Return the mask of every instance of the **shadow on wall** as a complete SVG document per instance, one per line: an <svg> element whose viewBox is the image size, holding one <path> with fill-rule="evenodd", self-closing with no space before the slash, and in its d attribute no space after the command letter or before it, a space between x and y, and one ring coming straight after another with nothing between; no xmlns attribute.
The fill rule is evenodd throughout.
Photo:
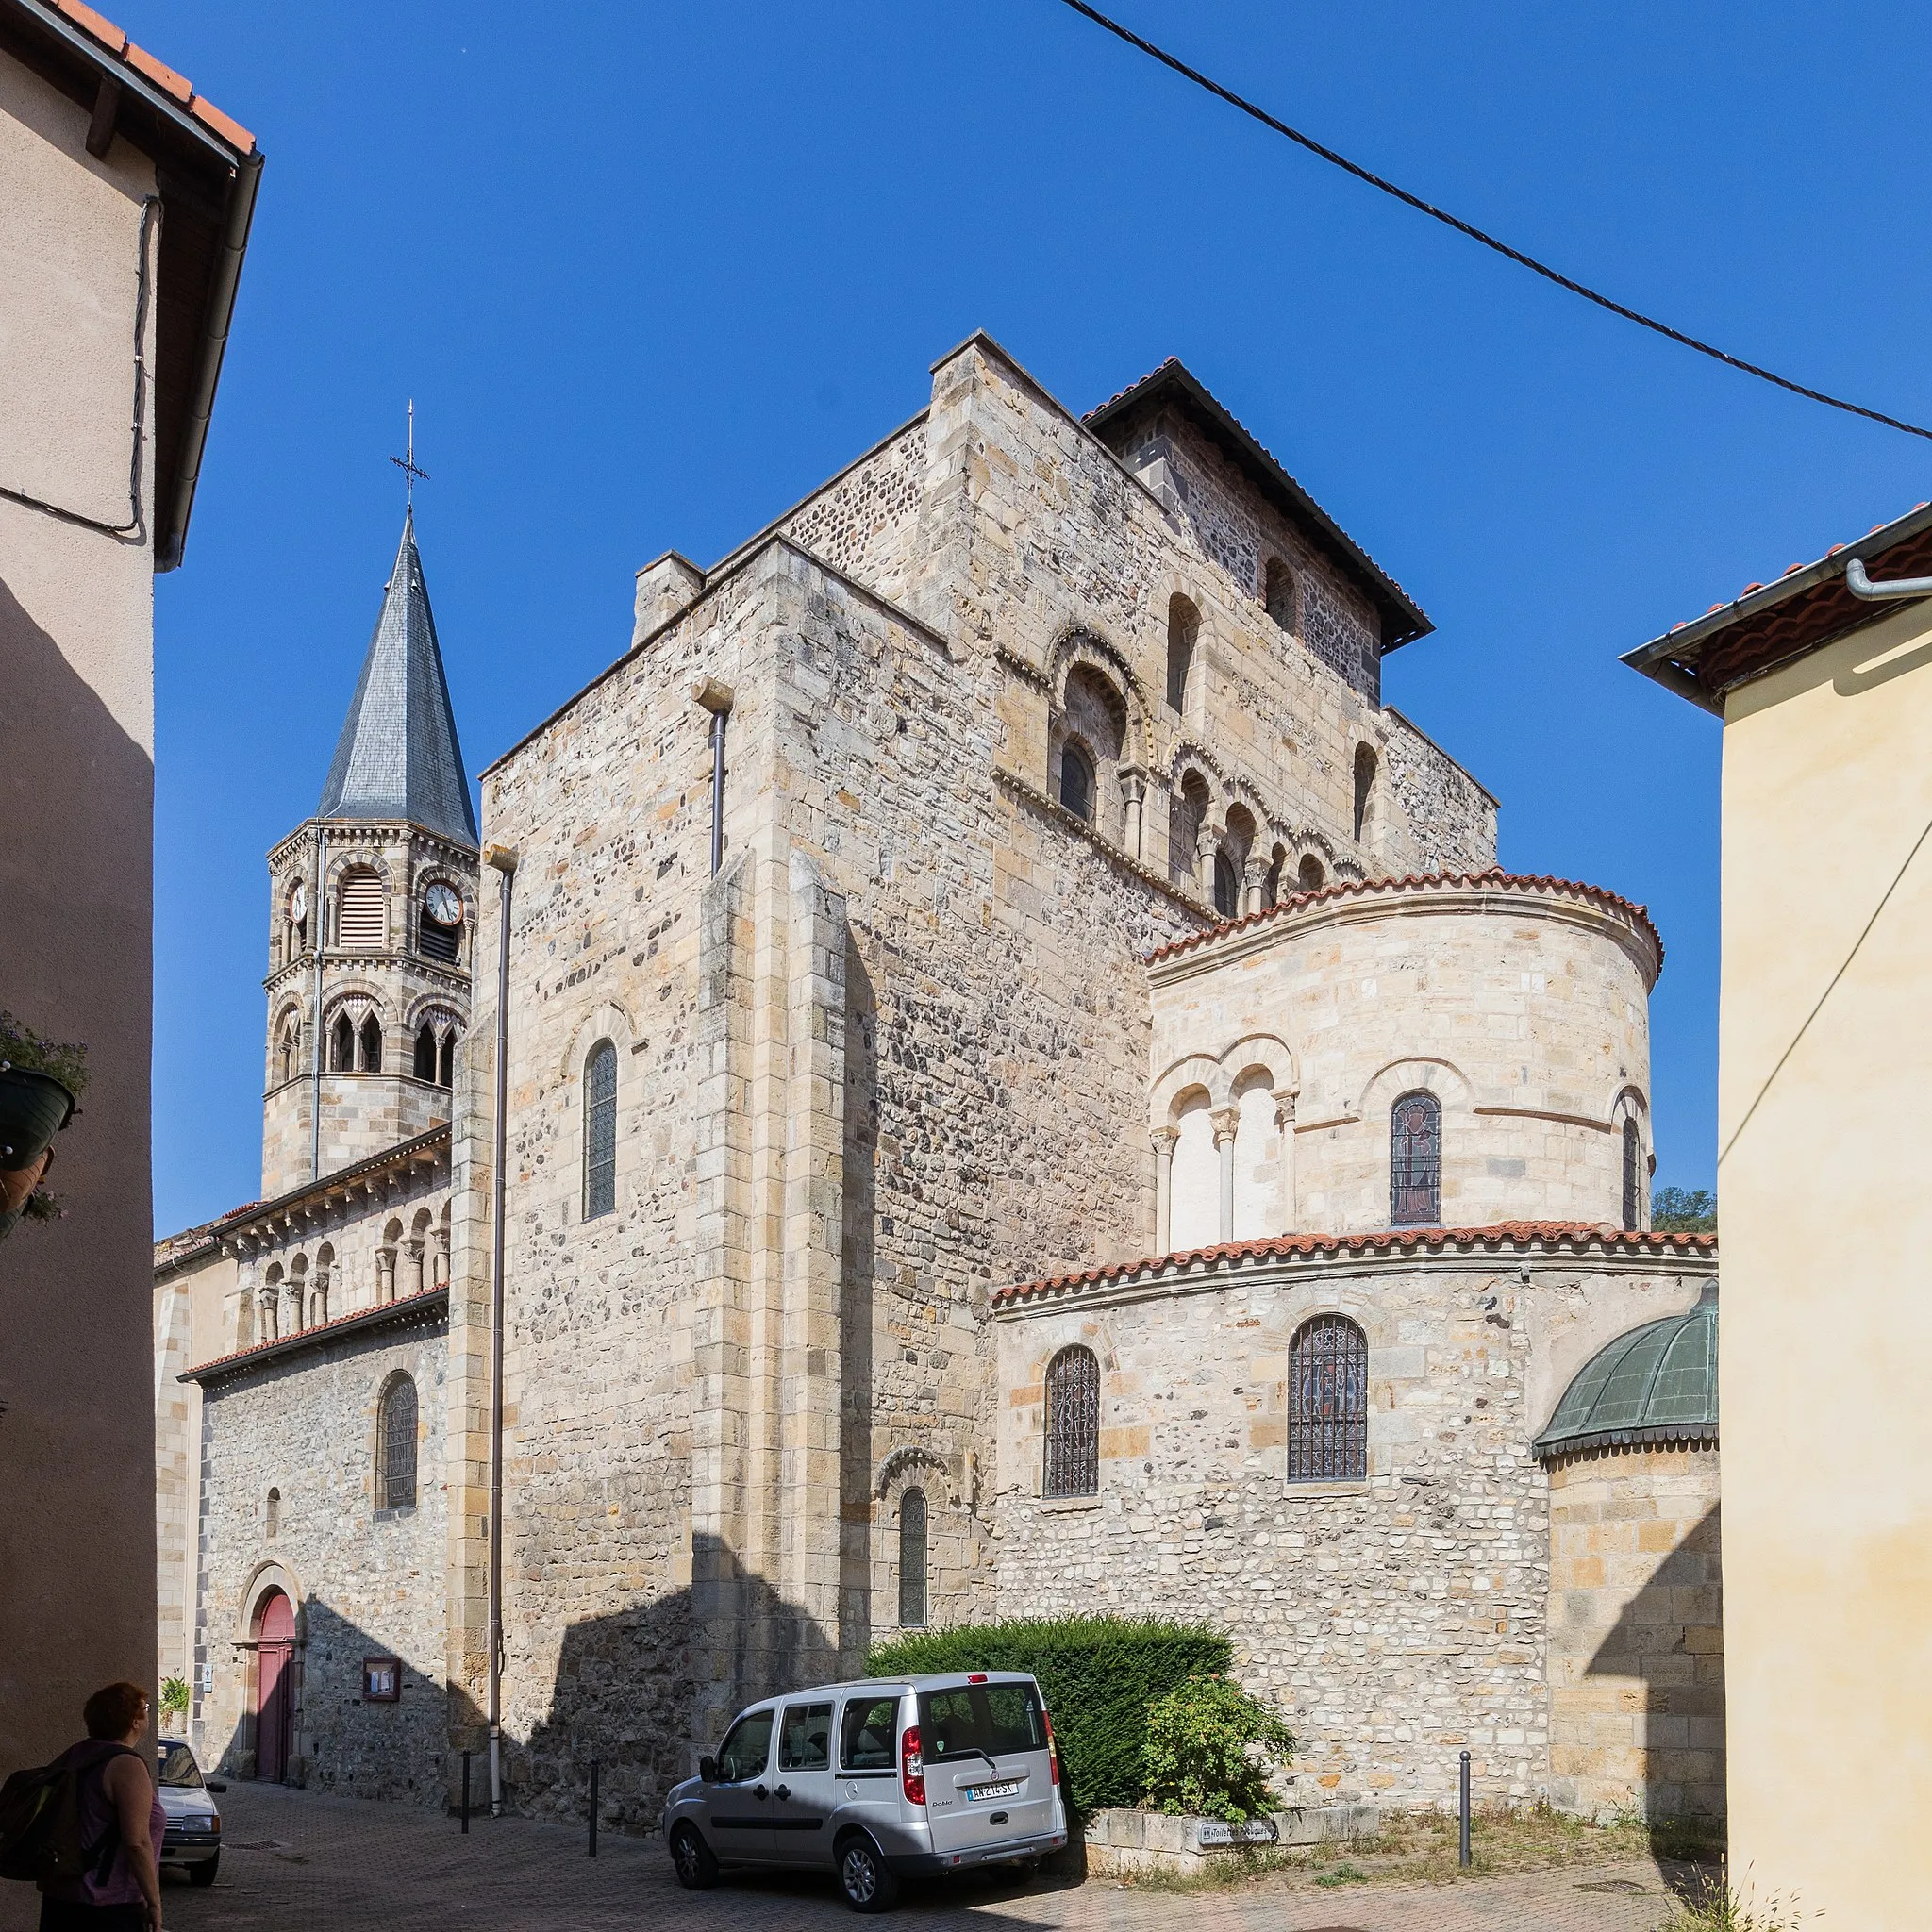
<svg viewBox="0 0 1932 1932"><path fill-rule="evenodd" d="M848 932L845 961L847 1007L840 1328L841 1372L841 1496L839 1614L843 1655L838 1675L858 1674L870 1643L872 1596L874 1282L875 1270L875 1173L880 1126L876 1070L878 1016L875 991L857 944Z"/></svg>
<svg viewBox="0 0 1932 1932"><path fill-rule="evenodd" d="M808 1615L741 1567L719 1539L694 1538L692 1586L645 1605L572 1624L564 1632L546 1717L525 1740L505 1740L506 1805L518 1812L562 1821L587 1818L591 1761L598 1761L601 1824L634 1834L655 1829L669 1787L694 1773L699 1755L715 1749L736 1709L771 1692L831 1679L840 1674L837 1641Z"/></svg>
<svg viewBox="0 0 1932 1932"><path fill-rule="evenodd" d="M425 1669L313 1595L304 1604L296 1628L286 1783L361 1798L443 1804L448 1707L441 1664ZM249 1689L229 1739L208 1754L224 1777L256 1780L262 1774L257 1713L258 1659L248 1657ZM398 1662L400 1682L395 1701L364 1700L364 1663L381 1658Z"/></svg>
<svg viewBox="0 0 1932 1932"><path fill-rule="evenodd" d="M1725 1808L1725 1701L1722 1619L1721 1507L1714 1505L1663 1559L1648 1580L1625 1605L1588 1664L1587 1676L1636 1681L1628 1694L1637 1704L1636 1768L1641 1782L1641 1810L1648 1820L1723 1816Z"/></svg>

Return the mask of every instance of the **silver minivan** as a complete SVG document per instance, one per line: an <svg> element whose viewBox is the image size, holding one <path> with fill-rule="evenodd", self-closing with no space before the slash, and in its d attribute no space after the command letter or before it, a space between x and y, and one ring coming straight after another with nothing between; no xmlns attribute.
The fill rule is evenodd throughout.
<svg viewBox="0 0 1932 1932"><path fill-rule="evenodd" d="M1030 1861L1066 1845L1068 1833L1051 1724L1035 1678L1012 1672L908 1676L818 1687L759 1701L737 1716L714 1757L701 1758L698 1776L672 1789L662 1822L676 1877L686 1888L706 1889L726 1865L835 1871L848 1903L860 1911L885 1910L895 1901L901 1876L940 1874L977 1865Z"/></svg>

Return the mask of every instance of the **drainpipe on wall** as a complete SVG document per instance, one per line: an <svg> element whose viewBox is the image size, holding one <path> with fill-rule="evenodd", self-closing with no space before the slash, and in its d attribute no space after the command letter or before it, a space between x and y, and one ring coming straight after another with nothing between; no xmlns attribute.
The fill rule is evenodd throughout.
<svg viewBox="0 0 1932 1932"><path fill-rule="evenodd" d="M1867 575L1862 559L1855 556L1848 560L1845 569L1846 585L1853 594L1867 601L1882 601L1932 597L1932 578L1910 578L1874 583Z"/></svg>
<svg viewBox="0 0 1932 1932"><path fill-rule="evenodd" d="M505 1315L505 1205L506 1201L508 1008L512 888L517 854L513 848L491 844L484 853L485 861L499 872L499 946L495 1041L492 1179L490 1495L488 1586L488 1732L491 1817L501 1817L503 1809L501 1735L503 1433L503 1356Z"/></svg>
<svg viewBox="0 0 1932 1932"><path fill-rule="evenodd" d="M326 826L319 828L315 903L313 908L315 927L313 1093L311 1131L311 1182L321 1179L320 1148L325 1042L323 1037L323 953L326 931Z"/></svg>
<svg viewBox="0 0 1932 1932"><path fill-rule="evenodd" d="M710 873L714 877L722 867L724 841L724 791L725 770L725 736L727 720L736 696L734 688L706 676L691 687L693 700L711 714L709 741L711 755L711 792Z"/></svg>

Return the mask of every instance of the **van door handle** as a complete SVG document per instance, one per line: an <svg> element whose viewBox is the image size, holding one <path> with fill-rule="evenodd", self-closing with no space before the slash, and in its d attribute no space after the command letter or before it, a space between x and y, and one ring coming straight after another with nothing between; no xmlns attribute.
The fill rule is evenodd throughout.
<svg viewBox="0 0 1932 1932"><path fill-rule="evenodd" d="M766 1787L761 1783L754 1788L753 1795L760 1801L765 1801L769 1795Z"/></svg>
<svg viewBox="0 0 1932 1932"><path fill-rule="evenodd" d="M788 1786L781 1784L775 1789L774 1796L780 1801L788 1801L791 1795Z"/></svg>

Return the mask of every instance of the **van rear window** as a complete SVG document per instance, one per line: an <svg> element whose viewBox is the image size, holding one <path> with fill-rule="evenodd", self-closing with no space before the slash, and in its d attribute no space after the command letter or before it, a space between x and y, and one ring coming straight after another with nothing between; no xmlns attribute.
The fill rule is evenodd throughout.
<svg viewBox="0 0 1932 1932"><path fill-rule="evenodd" d="M928 1765L977 1753L996 1759L1003 1755L1047 1749L1045 1726L1038 1693L1031 1684L1012 1683L960 1687L924 1692L920 1697L922 1747Z"/></svg>

